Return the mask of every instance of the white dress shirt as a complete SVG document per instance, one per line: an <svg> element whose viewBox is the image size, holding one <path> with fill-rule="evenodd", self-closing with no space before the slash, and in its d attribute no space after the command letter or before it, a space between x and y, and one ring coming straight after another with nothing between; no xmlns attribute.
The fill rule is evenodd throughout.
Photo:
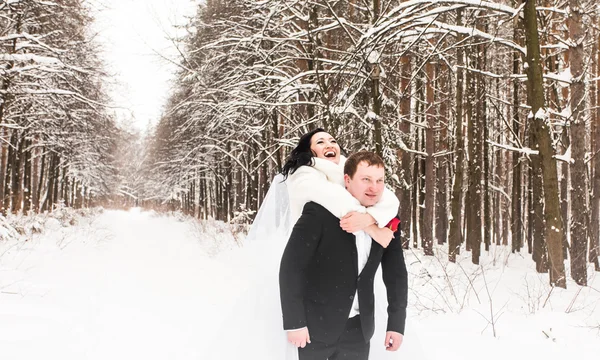
<svg viewBox="0 0 600 360"><path fill-rule="evenodd" d="M368 260L370 253L372 240L370 236L364 231L360 231L353 234L356 236L357 258L358 271L357 276L361 273L365 266ZM358 289L354 296L353 303L349 314L349 318L356 316L360 313L359 308L358 293Z"/></svg>

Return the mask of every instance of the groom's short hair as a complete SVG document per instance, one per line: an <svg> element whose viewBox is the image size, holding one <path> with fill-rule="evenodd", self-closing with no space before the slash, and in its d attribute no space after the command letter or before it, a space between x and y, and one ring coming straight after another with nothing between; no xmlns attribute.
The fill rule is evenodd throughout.
<svg viewBox="0 0 600 360"><path fill-rule="evenodd" d="M368 163L368 166L372 166L385 167L383 159L377 154L373 152L364 150L355 153L349 156L345 163L344 168L344 174L348 175L351 179L355 175L358 165L362 162Z"/></svg>

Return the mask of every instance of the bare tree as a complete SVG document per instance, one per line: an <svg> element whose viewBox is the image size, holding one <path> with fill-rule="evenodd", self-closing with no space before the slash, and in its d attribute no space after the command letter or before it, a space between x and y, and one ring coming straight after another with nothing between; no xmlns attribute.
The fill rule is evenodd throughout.
<svg viewBox="0 0 600 360"><path fill-rule="evenodd" d="M545 219L546 223L545 236L548 249L550 268L550 283L556 286L566 288L566 282L562 251L562 224L558 196L557 166L553 157L555 154L552 144L549 124L547 122L547 114L545 108L542 68L540 57L540 49L535 0L524 0L524 26L526 34L527 54L527 61L528 67L527 71L529 99L531 107L531 120L539 150L539 155L543 177L543 185L545 205Z"/></svg>
<svg viewBox="0 0 600 360"><path fill-rule="evenodd" d="M569 6L568 25L570 37L569 48L571 74L572 72L570 105L571 111L571 143L573 159L571 185L571 207L576 210L572 212L570 228L571 252L571 275L578 285L587 285L587 276L588 218L589 214L588 205L587 168L585 162L585 155L587 151L586 140L586 124L584 112L586 103L585 88L585 60L584 45L585 35L583 19L583 4L578 0L569 0Z"/></svg>

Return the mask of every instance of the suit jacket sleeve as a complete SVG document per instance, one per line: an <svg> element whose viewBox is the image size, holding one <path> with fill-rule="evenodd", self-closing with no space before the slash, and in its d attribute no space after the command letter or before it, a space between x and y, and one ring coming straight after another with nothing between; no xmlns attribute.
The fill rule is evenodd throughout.
<svg viewBox="0 0 600 360"><path fill-rule="evenodd" d="M307 271L321 238L321 231L322 226L317 206L313 203L307 203L304 208L303 212L293 229L283 254L280 267L279 276L280 293L284 327L285 330L298 329L307 326L306 317L304 306L304 296L307 279Z"/></svg>
<svg viewBox="0 0 600 360"><path fill-rule="evenodd" d="M365 207L345 189L343 185L328 181L326 175L320 171L310 166L301 166L292 174L287 178L288 191L292 206L295 204L304 204L310 201L314 201L324 207L335 216L340 218L352 211L357 211L365 214ZM390 218L397 214L397 207L396 212Z"/></svg>
<svg viewBox="0 0 600 360"><path fill-rule="evenodd" d="M372 206L366 209L367 213L371 215L375 220L380 228L385 227L392 219L398 215L399 201L396 195L390 190L386 187L381 198L379 202Z"/></svg>
<svg viewBox="0 0 600 360"><path fill-rule="evenodd" d="M398 230L390 244L384 251L382 259L382 265L383 279L387 290L388 306L388 318L387 331L395 331L404 334L405 329L408 287L407 271L400 239L400 231Z"/></svg>

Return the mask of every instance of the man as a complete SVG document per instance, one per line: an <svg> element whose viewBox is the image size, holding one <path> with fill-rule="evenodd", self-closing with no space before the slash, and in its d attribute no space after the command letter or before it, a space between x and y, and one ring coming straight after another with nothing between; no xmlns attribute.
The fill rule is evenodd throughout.
<svg viewBox="0 0 600 360"><path fill-rule="evenodd" d="M376 270L381 262L388 297L388 321L385 343L388 350L393 351L398 349L402 341L405 323L407 299L407 273L398 232L385 250L362 231L353 235L342 229L338 218L316 203L310 202L305 205L302 215L294 227L282 258L280 270L280 292L284 324L284 329L288 331L288 340L298 347L300 360L332 360L341 359L364 360L368 359L370 339L374 332L374 299L373 286ZM344 182L347 190L366 207L376 204L384 190L384 163L378 155L363 150L349 157L344 168Z"/></svg>

